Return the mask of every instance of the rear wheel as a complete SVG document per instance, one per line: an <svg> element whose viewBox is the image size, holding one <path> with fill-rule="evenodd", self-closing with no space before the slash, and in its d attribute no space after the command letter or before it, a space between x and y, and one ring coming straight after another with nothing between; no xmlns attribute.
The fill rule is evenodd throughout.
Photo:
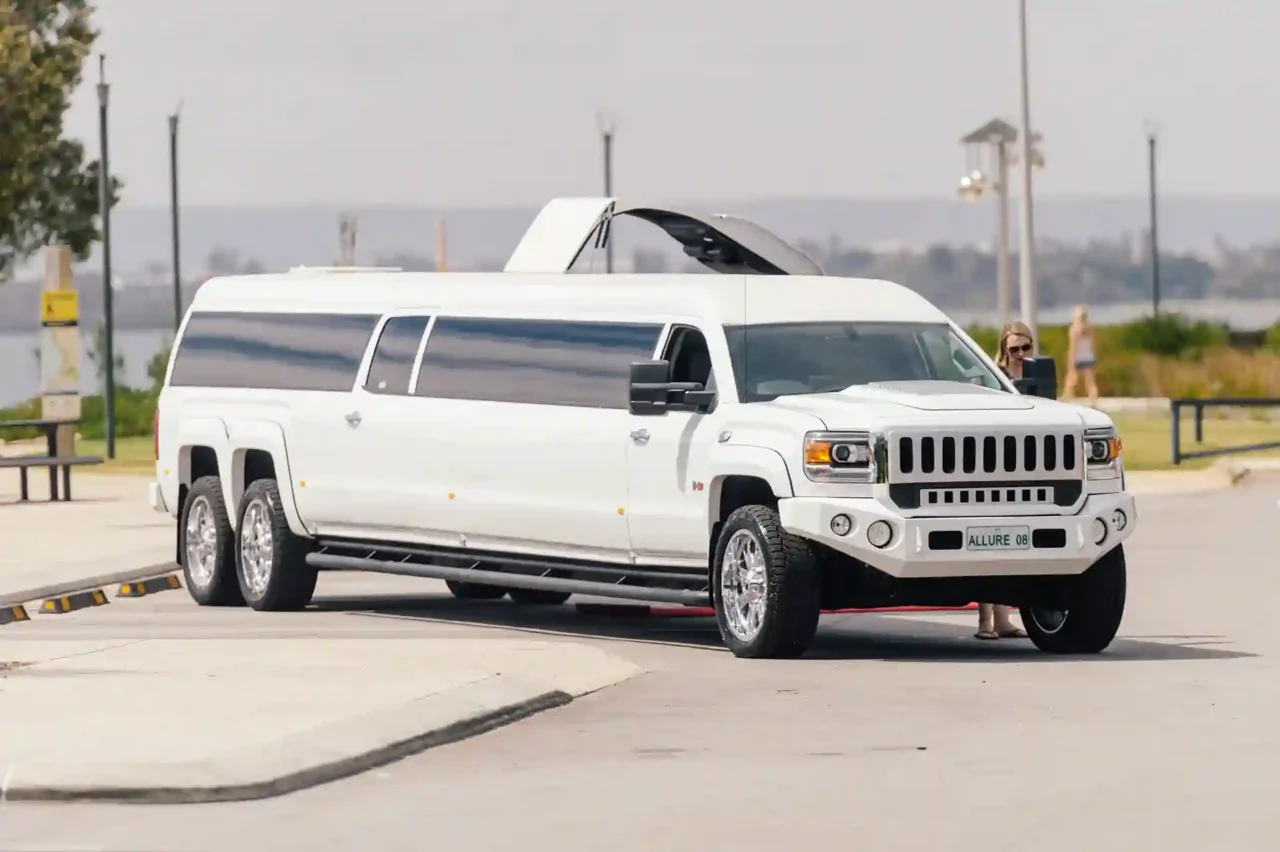
<svg viewBox="0 0 1280 852"><path fill-rule="evenodd" d="M491 600L501 598L507 593L506 589L500 587L476 583L446 580L446 585L455 598L466 600Z"/></svg>
<svg viewBox="0 0 1280 852"><path fill-rule="evenodd" d="M820 613L820 574L814 553L807 541L783 531L777 511L762 505L748 505L735 510L723 524L716 545L712 570L712 595L717 620L724 643L737 657L762 658L797 657L804 653L817 629Z"/></svg>
<svg viewBox="0 0 1280 852"><path fill-rule="evenodd" d="M1071 581L1062 607L1025 606L1020 608L1021 618L1030 639L1042 651L1060 654L1096 654L1108 647L1117 633L1124 613L1127 576L1123 545L1117 545L1083 574Z"/></svg>
<svg viewBox="0 0 1280 852"><path fill-rule="evenodd" d="M284 611L301 610L310 603L317 583L317 568L306 563L306 556L311 548L310 540L295 535L288 526L276 481L272 479L260 479L251 484L240 500L236 533L236 572L243 598L253 609L263 611Z"/></svg>
<svg viewBox="0 0 1280 852"><path fill-rule="evenodd" d="M541 590L517 588L511 588L506 592L514 603L524 605L561 605L570 598L572 593L547 590Z"/></svg>
<svg viewBox="0 0 1280 852"><path fill-rule="evenodd" d="M236 579L235 539L226 507L219 477L205 476L196 480L188 490L178 526L179 546L184 576L189 594L200 606L239 606L245 603Z"/></svg>

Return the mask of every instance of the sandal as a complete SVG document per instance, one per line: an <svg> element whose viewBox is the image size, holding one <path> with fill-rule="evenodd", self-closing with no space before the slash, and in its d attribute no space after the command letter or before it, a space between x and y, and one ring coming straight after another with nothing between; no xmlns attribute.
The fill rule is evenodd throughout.
<svg viewBox="0 0 1280 852"><path fill-rule="evenodd" d="M996 640L1000 638L993 630L980 630L975 634L975 638L988 641Z"/></svg>
<svg viewBox="0 0 1280 852"><path fill-rule="evenodd" d="M997 634L998 638L1003 639L1024 639L1029 637L1027 635L1023 630L1013 627L1008 630Z"/></svg>

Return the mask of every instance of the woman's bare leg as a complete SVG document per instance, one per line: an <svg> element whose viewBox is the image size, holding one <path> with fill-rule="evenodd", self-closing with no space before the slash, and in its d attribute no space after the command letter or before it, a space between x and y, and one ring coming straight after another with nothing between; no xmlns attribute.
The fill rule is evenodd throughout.
<svg viewBox="0 0 1280 852"><path fill-rule="evenodd" d="M1011 607L1000 605L994 606L993 620L995 633L1002 638L1013 638L1025 635L1011 620Z"/></svg>
<svg viewBox="0 0 1280 852"><path fill-rule="evenodd" d="M1067 400L1074 398L1078 377L1075 367L1073 365L1068 367L1064 380L1061 398Z"/></svg>
<svg viewBox="0 0 1280 852"><path fill-rule="evenodd" d="M994 618L994 609L993 604L979 603L979 626L977 634L978 638L983 638L988 639L996 637Z"/></svg>
<svg viewBox="0 0 1280 852"><path fill-rule="evenodd" d="M1098 397L1098 390L1096 378L1096 368L1090 367L1084 371L1084 377L1087 391L1092 404L1096 405Z"/></svg>

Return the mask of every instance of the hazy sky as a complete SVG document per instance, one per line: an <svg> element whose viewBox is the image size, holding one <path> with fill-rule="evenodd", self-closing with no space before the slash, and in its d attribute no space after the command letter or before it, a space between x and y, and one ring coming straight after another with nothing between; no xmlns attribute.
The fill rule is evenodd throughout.
<svg viewBox="0 0 1280 852"><path fill-rule="evenodd" d="M595 112L604 105L617 117L616 192L684 199L778 196L933 196L951 193L965 163L959 137L996 114L1018 122L1017 6L1013 0L322 0L100 0L98 18L112 91L112 167L127 181L126 204L167 204L167 116L182 99L183 195L189 204L276 204L447 205L538 204L550 196L598 193L601 169ZM1145 118L1162 125L1161 186L1170 193L1280 195L1276 151L1280 109L1280 4L1269 0L1029 0L1033 124L1046 136L1047 167L1036 185L1045 195L1145 193ZM97 149L96 66L88 66L86 83L68 117L68 129Z"/></svg>

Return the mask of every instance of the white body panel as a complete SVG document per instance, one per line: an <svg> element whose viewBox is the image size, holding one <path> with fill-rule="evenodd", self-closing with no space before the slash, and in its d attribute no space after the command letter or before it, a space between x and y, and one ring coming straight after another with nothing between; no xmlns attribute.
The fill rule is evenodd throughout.
<svg viewBox="0 0 1280 852"><path fill-rule="evenodd" d="M209 280L197 293L190 312L399 314L694 325L705 333L718 391L716 407L706 414L635 415L626 410L368 393L362 389L379 335L373 333L350 390L318 392L168 386L160 395L158 477L149 494L152 507L176 516L196 472L193 459L213 456L231 510L246 486L246 455L257 450L271 455L290 527L296 533L622 563L705 567L725 481L732 476L759 480L778 498L784 528L900 578L1080 573L1132 532L1136 519L1121 477L1095 481L1085 476L1081 441L1085 431L1112 425L1101 412L1000 390L929 393L888 385L740 403L723 327L769 323L858 321L950 324L944 314L916 293L887 281L824 277L803 255L753 224L727 217L711 223L774 264L818 275L569 275L563 273L604 215L652 207L621 205L613 199L577 199L550 204L519 246L503 274L443 274L317 270ZM869 431L897 449L900 441L955 440L960 453L968 440L1016 438L1015 442L1074 439L1077 461L1052 476L1074 499L1056 502L1044 494L979 506L971 502L978 490L1041 482L1021 454L987 472L980 453L976 469L934 474L906 470L898 449L889 450L880 482L857 485L810 481L804 472L801 449L807 431ZM984 553L929 551L928 532L994 525L1067 528L1068 545L1058 550ZM1112 528L1101 549L1091 542L1089 523L1120 508L1130 521L1123 530ZM866 527L879 518L895 525L893 545L877 550L866 541ZM830 531L836 512L854 518L855 532L841 538ZM896 488L921 488L922 506L904 506ZM964 494L964 511L945 502Z"/></svg>

